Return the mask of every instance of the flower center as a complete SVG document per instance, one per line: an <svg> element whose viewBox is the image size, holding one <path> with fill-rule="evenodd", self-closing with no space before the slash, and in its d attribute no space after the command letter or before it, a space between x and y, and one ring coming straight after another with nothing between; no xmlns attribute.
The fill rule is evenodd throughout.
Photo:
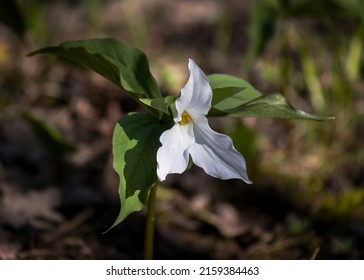
<svg viewBox="0 0 364 280"><path fill-rule="evenodd" d="M184 125L190 122L191 122L192 119L191 118L187 112L185 110L181 115L181 119L178 123L181 125Z"/></svg>

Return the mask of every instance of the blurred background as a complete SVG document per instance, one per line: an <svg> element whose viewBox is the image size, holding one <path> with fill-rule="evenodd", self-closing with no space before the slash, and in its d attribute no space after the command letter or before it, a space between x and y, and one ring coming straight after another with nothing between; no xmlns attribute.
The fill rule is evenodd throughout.
<svg viewBox="0 0 364 280"><path fill-rule="evenodd" d="M115 228L104 234L119 212L118 179L112 167L111 138L116 121L125 113L142 110L129 97L110 82L95 74L49 56L25 57L30 51L65 41L101 37L113 37L122 39L141 49L148 55L152 71L165 95L178 95L188 76L187 61L192 57L207 74L222 73L234 75L247 80L263 93L281 92L296 108L327 116L336 116L336 120L324 122L262 119L210 119L211 126L216 130L230 135L236 147L246 158L249 176L254 185L247 185L237 180L221 181L208 176L197 166L180 176L170 175L158 192L155 251L155 258L161 259L364 259L364 126L364 78L363 73L364 1L360 0L229 0L225 1L161 0L62 0L48 1L2 0L0 4L0 259L143 259L145 210L133 214Z"/></svg>

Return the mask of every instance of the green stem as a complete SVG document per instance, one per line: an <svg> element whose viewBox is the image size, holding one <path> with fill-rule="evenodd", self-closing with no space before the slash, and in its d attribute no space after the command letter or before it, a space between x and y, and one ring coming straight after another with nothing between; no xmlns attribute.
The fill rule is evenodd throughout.
<svg viewBox="0 0 364 280"><path fill-rule="evenodd" d="M346 73L351 81L355 82L359 79L360 75L360 71L361 55L363 47L363 43L364 27L360 26L356 32L354 34L350 42L348 54L345 67Z"/></svg>
<svg viewBox="0 0 364 280"><path fill-rule="evenodd" d="M326 108L326 102L323 91L320 79L317 73L315 62L312 56L310 55L308 47L300 37L300 55L302 67L303 74L310 96L311 101L314 108L319 112L323 112Z"/></svg>
<svg viewBox="0 0 364 280"><path fill-rule="evenodd" d="M294 46L298 45L298 49L299 53L303 76L310 98L312 105L316 111L323 113L327 107L327 106L321 82L316 66L315 61L310 53L309 45L307 44L297 28L292 24L287 32L288 36L289 44L290 45L294 44ZM287 79L287 85L289 85L288 81Z"/></svg>
<svg viewBox="0 0 364 280"><path fill-rule="evenodd" d="M158 184L156 184L151 188L150 192L147 207L148 212L147 215L144 245L144 256L146 260L150 260L153 259L154 243L154 231L155 209L155 205L157 192L157 188Z"/></svg>

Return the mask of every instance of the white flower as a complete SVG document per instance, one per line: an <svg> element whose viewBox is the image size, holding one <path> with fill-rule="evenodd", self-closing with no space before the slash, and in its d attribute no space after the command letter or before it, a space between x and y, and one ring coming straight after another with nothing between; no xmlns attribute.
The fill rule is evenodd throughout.
<svg viewBox="0 0 364 280"><path fill-rule="evenodd" d="M190 154L193 162L198 166L204 169L207 174L222 179L230 179L234 178L241 179L247 183L251 183L247 176L245 159L233 146L231 138L225 135L216 132L211 129L208 123L206 116L211 107L212 91L207 78L202 71L191 58L188 65L190 76L188 81L181 91L181 96L177 98L175 104L178 115L174 118L175 124L171 129L165 131L160 137L160 141L162 144L157 153L157 174L160 181L164 181L168 174L175 173L180 174L186 170L189 160Z"/></svg>

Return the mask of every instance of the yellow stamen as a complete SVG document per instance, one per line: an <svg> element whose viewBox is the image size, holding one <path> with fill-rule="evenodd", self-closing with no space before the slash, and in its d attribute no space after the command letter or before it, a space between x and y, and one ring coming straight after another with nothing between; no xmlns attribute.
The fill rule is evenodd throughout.
<svg viewBox="0 0 364 280"><path fill-rule="evenodd" d="M190 122L191 122L191 118L187 112L185 110L181 115L181 119L178 123L181 125L184 125Z"/></svg>

